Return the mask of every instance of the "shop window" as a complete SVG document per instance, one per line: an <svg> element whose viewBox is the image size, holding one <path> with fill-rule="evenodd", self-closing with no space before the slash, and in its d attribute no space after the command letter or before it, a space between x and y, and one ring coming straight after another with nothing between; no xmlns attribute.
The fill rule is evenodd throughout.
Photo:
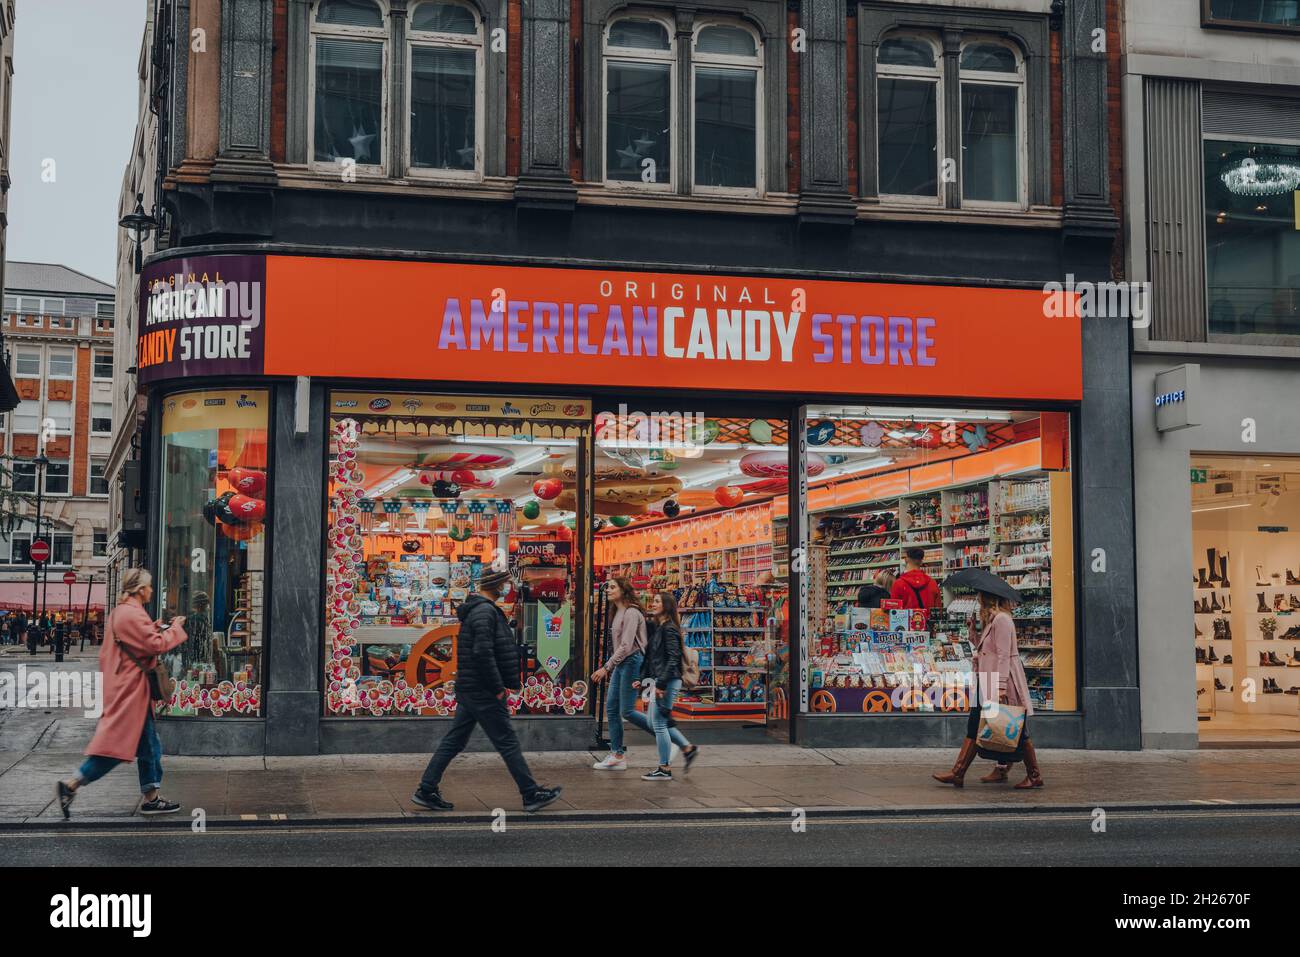
<svg viewBox="0 0 1300 957"><path fill-rule="evenodd" d="M1073 514L1066 417L1056 414L827 405L810 409L808 424L809 604L805 626L810 642L809 696L804 708L813 713L963 712L974 702L977 684L968 627L979 607L977 593L952 577L965 569L982 569L1001 577L1021 598L1011 609L1030 700L1035 712L1076 709Z"/></svg>
<svg viewBox="0 0 1300 957"><path fill-rule="evenodd" d="M67 350L51 350L48 355L48 374L50 378L69 379L75 377L75 353Z"/></svg>
<svg viewBox="0 0 1300 957"><path fill-rule="evenodd" d="M1206 232L1206 279L1210 333L1226 335L1300 335L1300 233L1296 229L1296 192L1300 187L1300 145L1207 139L1204 146L1204 185Z"/></svg>
<svg viewBox="0 0 1300 957"><path fill-rule="evenodd" d="M44 470L44 494L49 495L67 495L70 490L70 470L68 461L64 460L60 461L50 460Z"/></svg>
<svg viewBox="0 0 1300 957"><path fill-rule="evenodd" d="M91 403L91 431L96 434L112 434L112 403Z"/></svg>
<svg viewBox="0 0 1300 957"><path fill-rule="evenodd" d="M382 175L386 167L385 159L388 93L385 80L387 63L387 16L378 0L322 0L315 6L312 24L312 43L310 147L311 161L337 171L342 160L358 170Z"/></svg>
<svg viewBox="0 0 1300 957"><path fill-rule="evenodd" d="M641 607L652 608L656 595L676 603L686 646L699 658L700 678L694 686L680 688L671 710L678 721L712 720L759 724L788 718L789 661L787 499L789 457L786 420L747 409L681 408L680 403L649 401L635 411L624 407L597 409L592 498L596 524L595 573L600 589L593 597L599 661L607 661L613 650L607 636L615 609L609 605L610 582L632 591Z"/></svg>
<svg viewBox="0 0 1300 957"><path fill-rule="evenodd" d="M94 529L92 539L92 557L106 557L108 550L108 534L106 530L102 529Z"/></svg>
<svg viewBox="0 0 1300 957"><path fill-rule="evenodd" d="M889 37L881 44L877 60L877 109L876 124L879 154L878 178L880 195L914 201L940 202L938 158L941 154L941 76L937 43L932 37L899 35Z"/></svg>
<svg viewBox="0 0 1300 957"><path fill-rule="evenodd" d="M515 632L522 688L506 702L512 712L524 714L577 714L589 705L586 574L579 530L587 519L578 464L589 452L591 405L581 398L403 395L335 392L330 395L329 478L326 586L325 714L360 716L406 715L449 716L456 704L458 608L474 594L481 575L494 568L510 573L510 586L499 602Z"/></svg>
<svg viewBox="0 0 1300 957"><path fill-rule="evenodd" d="M1024 99L1023 95L1024 77L1021 58L1012 47L1000 42L981 40L964 43L960 57L960 94L962 149L962 197L964 205L981 204L1024 205Z"/></svg>
<svg viewBox="0 0 1300 957"><path fill-rule="evenodd" d="M39 350L33 349L18 349L15 353L15 360L14 375L21 377L31 377L38 378L42 375L41 362L41 354Z"/></svg>
<svg viewBox="0 0 1300 957"><path fill-rule="evenodd" d="M1300 609L1300 465L1300 458L1289 456L1224 456L1192 455L1190 463L1192 601L1195 627L1185 640L1195 648L1195 688L1186 687L1186 708L1196 712L1201 739L1238 741L1252 734L1300 740L1300 628L1294 613Z"/></svg>
<svg viewBox="0 0 1300 957"><path fill-rule="evenodd" d="M114 374L113 367L113 355L109 352L95 351L93 361L93 377L96 379L102 379L111 380Z"/></svg>
<svg viewBox="0 0 1300 957"><path fill-rule="evenodd" d="M482 170L483 110L483 39L480 20L469 7L441 0L419 3L410 13L408 30L410 107L409 165L412 173L428 173L440 176L480 177Z"/></svg>
<svg viewBox="0 0 1300 957"><path fill-rule="evenodd" d="M105 462L101 460L91 460L89 467L89 494L97 496L108 496L108 484L105 472Z"/></svg>
<svg viewBox="0 0 1300 957"><path fill-rule="evenodd" d="M163 399L157 610L162 617L185 615L188 640L167 657L171 673L178 680L176 693L163 712L175 716L260 716L264 676L264 592L268 527L268 391L215 390L174 394Z"/></svg>
<svg viewBox="0 0 1300 957"><path fill-rule="evenodd" d="M1300 0L1202 0L1203 25L1249 29L1288 32L1300 32Z"/></svg>

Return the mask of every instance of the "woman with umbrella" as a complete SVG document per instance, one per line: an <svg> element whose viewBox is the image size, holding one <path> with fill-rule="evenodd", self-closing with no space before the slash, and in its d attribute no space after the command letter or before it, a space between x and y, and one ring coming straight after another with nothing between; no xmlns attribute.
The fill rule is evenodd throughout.
<svg viewBox="0 0 1300 957"><path fill-rule="evenodd" d="M966 735L954 766L950 772L932 775L938 782L963 787L965 775L977 754L998 761L998 767L980 780L985 783L997 783L1007 780L1010 765L1023 759L1028 776L1014 787L1021 789L1043 787L1044 783L1027 730L1027 722L1020 736L1018 750L1008 753L985 751L977 747L976 740L980 722L981 694L996 695L999 704L1023 707L1027 718L1033 713L1026 675L1018 651L1015 627L1010 612L1013 605L1019 602L1019 593L1004 580L983 569L972 568L959 571L944 582L945 588L966 587L977 591L979 600L978 631L975 617L971 618L969 639L975 650L973 664L975 696L967 723Z"/></svg>

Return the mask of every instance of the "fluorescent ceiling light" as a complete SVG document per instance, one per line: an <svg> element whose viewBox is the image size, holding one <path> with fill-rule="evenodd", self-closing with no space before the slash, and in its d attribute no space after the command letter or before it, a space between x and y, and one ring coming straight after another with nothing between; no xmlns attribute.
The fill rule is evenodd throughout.
<svg viewBox="0 0 1300 957"><path fill-rule="evenodd" d="M1253 503L1245 502L1245 503L1197 508L1193 508L1192 511L1194 513L1234 509L1248 507Z"/></svg>

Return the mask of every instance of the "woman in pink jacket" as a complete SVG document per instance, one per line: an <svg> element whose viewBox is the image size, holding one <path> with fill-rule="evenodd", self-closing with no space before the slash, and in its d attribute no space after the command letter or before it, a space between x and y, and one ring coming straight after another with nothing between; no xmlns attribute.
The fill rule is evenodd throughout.
<svg viewBox="0 0 1300 957"><path fill-rule="evenodd" d="M73 779L57 782L58 802L66 820L70 815L70 807L80 787L96 780L121 763L136 758L143 801L139 811L145 815L175 813L181 805L164 800L159 793L162 776L161 746L154 724L149 680L144 669L152 668L158 656L187 641L183 617L173 618L166 632L152 620L144 607L153 594L151 574L142 569L131 569L125 572L120 600L105 624L105 638L100 651L100 667L103 677L103 710L94 736L84 753L88 756Z"/></svg>
<svg viewBox="0 0 1300 957"><path fill-rule="evenodd" d="M997 695L997 702L1025 708L1026 718L1033 713L1025 670L1019 656L1015 626L1010 613L1012 606L1006 599L979 592L979 621L983 629L976 634L976 621L972 618L969 639L975 649L973 664L976 694L969 716L965 737L955 765L950 772L932 775L938 782L963 787L965 774L977 755L976 740L980 718L980 695ZM1028 776L1015 787L1025 789L1044 786L1033 745L1029 738L1026 722L1019 751L999 757L997 767L980 781L987 783L1006 781L1010 764L1024 760Z"/></svg>

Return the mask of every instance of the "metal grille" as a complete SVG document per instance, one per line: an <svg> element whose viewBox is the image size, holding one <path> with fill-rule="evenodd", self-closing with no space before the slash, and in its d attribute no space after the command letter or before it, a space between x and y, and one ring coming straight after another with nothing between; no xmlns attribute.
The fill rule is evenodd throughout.
<svg viewBox="0 0 1300 957"><path fill-rule="evenodd" d="M1202 122L1205 134L1226 135L1248 139L1288 139L1300 141L1300 98L1281 96L1272 91L1246 92L1229 92L1206 89L1203 94Z"/></svg>
<svg viewBox="0 0 1300 957"><path fill-rule="evenodd" d="M1145 114L1149 271L1152 288L1152 340L1206 341L1204 281L1204 246L1201 120L1201 89L1197 82L1149 77L1145 85Z"/></svg>

